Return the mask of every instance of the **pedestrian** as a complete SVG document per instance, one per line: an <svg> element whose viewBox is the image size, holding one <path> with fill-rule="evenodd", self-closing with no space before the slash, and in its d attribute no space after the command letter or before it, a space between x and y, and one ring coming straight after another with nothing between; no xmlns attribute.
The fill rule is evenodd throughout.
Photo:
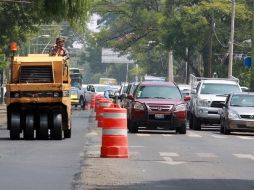
<svg viewBox="0 0 254 190"><path fill-rule="evenodd" d="M56 42L55 45L50 48L49 53L50 56L60 56L64 57L64 60L68 60L69 58L69 54L67 50L64 46L64 43L65 39L61 37L57 37L59 38L56 38Z"/></svg>

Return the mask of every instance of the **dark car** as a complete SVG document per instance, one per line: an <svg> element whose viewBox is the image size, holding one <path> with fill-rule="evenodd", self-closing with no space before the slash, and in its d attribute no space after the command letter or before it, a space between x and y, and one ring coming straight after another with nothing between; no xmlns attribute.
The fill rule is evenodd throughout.
<svg viewBox="0 0 254 190"><path fill-rule="evenodd" d="M254 93L233 93L235 94L230 94L228 95L224 105L220 114L221 125L220 132L226 134L230 134L230 132L235 131L239 131L254 132Z"/></svg>
<svg viewBox="0 0 254 190"><path fill-rule="evenodd" d="M186 120L187 116L186 109L186 101L188 101L190 97L183 98L181 93L179 89L174 82L141 82L136 88L133 95L128 95L127 97L131 102L127 108L128 126L129 132L133 133L138 132L139 127L144 127L147 129L157 129L157 128L169 130L176 130L177 133L184 134L186 133Z"/></svg>
<svg viewBox="0 0 254 190"><path fill-rule="evenodd" d="M132 82L128 84L126 89L125 93L121 94L121 107L126 108L128 107L130 103L130 99L126 98L128 97L126 96L133 95L134 92L136 88L139 83L137 82Z"/></svg>

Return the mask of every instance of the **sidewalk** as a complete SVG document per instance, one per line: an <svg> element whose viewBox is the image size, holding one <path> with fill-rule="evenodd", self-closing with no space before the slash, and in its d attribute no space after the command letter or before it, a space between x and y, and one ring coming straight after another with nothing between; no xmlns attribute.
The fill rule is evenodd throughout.
<svg viewBox="0 0 254 190"><path fill-rule="evenodd" d="M7 117L6 112L6 105L4 104L0 104L0 128L6 128L7 126L7 118L6 115Z"/></svg>

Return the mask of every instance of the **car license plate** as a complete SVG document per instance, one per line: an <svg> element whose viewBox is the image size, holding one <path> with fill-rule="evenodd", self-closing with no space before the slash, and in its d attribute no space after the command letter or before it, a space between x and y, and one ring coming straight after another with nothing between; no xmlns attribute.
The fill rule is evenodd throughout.
<svg viewBox="0 0 254 190"><path fill-rule="evenodd" d="M155 118L158 119L163 119L164 118L164 114L155 114Z"/></svg>

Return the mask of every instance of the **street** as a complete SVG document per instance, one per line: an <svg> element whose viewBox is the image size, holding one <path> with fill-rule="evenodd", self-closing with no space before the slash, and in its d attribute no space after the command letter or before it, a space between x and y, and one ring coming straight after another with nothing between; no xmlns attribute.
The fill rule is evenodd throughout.
<svg viewBox="0 0 254 190"><path fill-rule="evenodd" d="M38 140L29 141L23 140L13 141L9 140L9 133L5 128L1 128L0 133L0 179L1 189L6 189L10 190L15 189L25 190L32 189L52 189L56 190L71 189L170 189L178 190L187 189L224 189L222 190L254 189L254 151L253 147L254 141L254 133L237 133L227 136L219 134L218 128L206 128L201 131L197 131L187 130L187 135L180 135L170 131L141 131L136 134L128 134L129 139L129 158L100 158L101 134L101 129L97 127L91 110L82 111L78 110L74 110L72 117L73 130L71 139L65 139L61 141L49 140L44 141Z"/></svg>
<svg viewBox="0 0 254 190"><path fill-rule="evenodd" d="M214 189L233 190L243 189L245 190L254 188L254 173L253 169L254 163L254 151L253 147L254 139L254 134L234 134L229 136L221 135L217 129L211 128L206 128L202 131L192 131L188 130L186 135L177 135L172 132L161 132L141 131L136 134L129 134L129 159L105 159L99 158L100 134L100 130L94 128L94 132L92 132L94 139L89 149L86 153L86 168L84 171L84 179L87 184L87 189L151 189L172 189L176 190L185 189Z"/></svg>
<svg viewBox="0 0 254 190"><path fill-rule="evenodd" d="M85 134L89 127L89 121L88 117L90 113L88 112L84 112L74 111L73 116L73 129L72 138L58 141L58 140L22 140L13 141L9 140L9 132L5 128L1 128L0 133L0 182L1 186L0 189L7 190L23 189L24 190L55 190L59 189L64 190L77 189L79 186L79 178L81 171L81 167L83 159L81 159L84 146L86 142Z"/></svg>

